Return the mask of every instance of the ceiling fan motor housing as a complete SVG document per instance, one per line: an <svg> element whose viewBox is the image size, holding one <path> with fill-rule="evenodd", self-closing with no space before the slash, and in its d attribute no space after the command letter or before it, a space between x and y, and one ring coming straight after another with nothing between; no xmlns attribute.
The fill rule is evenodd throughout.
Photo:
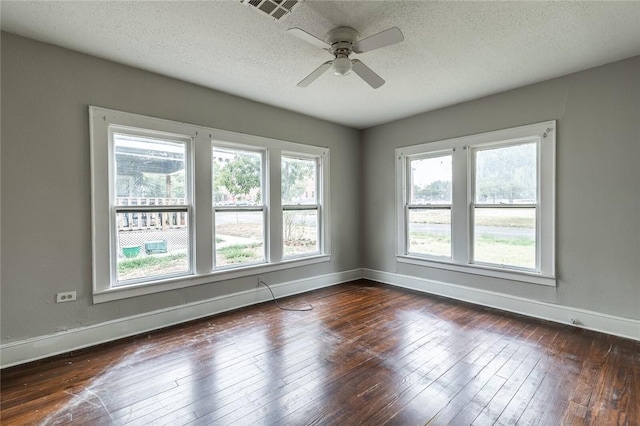
<svg viewBox="0 0 640 426"><path fill-rule="evenodd" d="M358 37L358 32L354 29L350 27L337 27L327 33L325 37L325 41L329 44L333 46L343 41L346 46L348 44L349 48L357 41ZM342 45L339 47L343 48Z"/></svg>

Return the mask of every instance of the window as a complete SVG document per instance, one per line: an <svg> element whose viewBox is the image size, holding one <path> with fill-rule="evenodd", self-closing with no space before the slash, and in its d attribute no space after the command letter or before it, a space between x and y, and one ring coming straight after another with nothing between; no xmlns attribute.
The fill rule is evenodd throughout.
<svg viewBox="0 0 640 426"><path fill-rule="evenodd" d="M309 264L328 261L330 251L328 206L329 194L329 149L241 134L94 107L90 107L91 139L93 265L94 302L101 302Z"/></svg>
<svg viewBox="0 0 640 426"><path fill-rule="evenodd" d="M424 157L409 158L408 171L409 183L408 187L407 220L408 241L407 252L411 254L426 255L438 257L451 258L451 219L452 197L452 155L448 153Z"/></svg>
<svg viewBox="0 0 640 426"><path fill-rule="evenodd" d="M474 195L472 217L473 239L472 262L481 263L536 271L536 256L537 238L536 234L537 186L537 144L535 140L526 143L518 142L514 145L503 145L472 148L473 176L473 191Z"/></svg>
<svg viewBox="0 0 640 426"><path fill-rule="evenodd" d="M191 274L191 241L189 228L190 204L190 185L188 179L188 153L191 142L190 138L153 132L144 132L111 125L109 138L113 148L114 164L111 183L116 190L111 191L112 223L116 240L111 255L115 269L112 273L115 286L157 278Z"/></svg>
<svg viewBox="0 0 640 426"><path fill-rule="evenodd" d="M246 264L264 263L266 259L265 250L265 220L266 206L263 199L264 189L264 151L259 151L227 147L214 144L212 157L214 220L215 269Z"/></svg>
<svg viewBox="0 0 640 426"><path fill-rule="evenodd" d="M293 154L281 157L281 199L283 214L283 257L292 257L311 254L320 252L319 241L320 205L318 197L318 185L319 157L311 158L300 157Z"/></svg>
<svg viewBox="0 0 640 426"><path fill-rule="evenodd" d="M555 285L554 251L555 149L555 121L397 149L398 261L548 285Z"/></svg>

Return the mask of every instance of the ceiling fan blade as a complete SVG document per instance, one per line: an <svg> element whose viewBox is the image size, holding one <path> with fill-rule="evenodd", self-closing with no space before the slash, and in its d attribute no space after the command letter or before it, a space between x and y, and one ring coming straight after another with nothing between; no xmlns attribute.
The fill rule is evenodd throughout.
<svg viewBox="0 0 640 426"><path fill-rule="evenodd" d="M326 42L303 30L299 28L291 28L286 31L292 35L312 45L320 48L326 50L330 50L331 46Z"/></svg>
<svg viewBox="0 0 640 426"><path fill-rule="evenodd" d="M397 43L403 41L404 37L399 28L394 27L358 41L353 47L353 51L357 53L362 53L370 51Z"/></svg>
<svg viewBox="0 0 640 426"><path fill-rule="evenodd" d="M302 87L306 87L308 86L330 68L332 64L332 61L327 61L314 70L314 71L297 84L297 86Z"/></svg>
<svg viewBox="0 0 640 426"><path fill-rule="evenodd" d="M352 60L352 70L367 83L373 88L376 89L383 85L386 81L383 79L362 62L358 60Z"/></svg>

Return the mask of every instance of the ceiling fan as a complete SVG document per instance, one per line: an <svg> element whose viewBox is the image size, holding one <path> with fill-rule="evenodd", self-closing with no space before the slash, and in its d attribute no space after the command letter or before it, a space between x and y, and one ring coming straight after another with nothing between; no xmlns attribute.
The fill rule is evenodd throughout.
<svg viewBox="0 0 640 426"><path fill-rule="evenodd" d="M324 41L299 28L289 28L288 33L328 52L333 55L334 59L323 63L310 74L298 83L298 87L307 87L331 67L334 74L344 76L353 71L374 89L379 88L386 81L358 59L350 59L349 56L353 53L360 54L400 42L405 39L402 33L396 26L358 41L359 36L356 30L350 27L337 27L327 33Z"/></svg>

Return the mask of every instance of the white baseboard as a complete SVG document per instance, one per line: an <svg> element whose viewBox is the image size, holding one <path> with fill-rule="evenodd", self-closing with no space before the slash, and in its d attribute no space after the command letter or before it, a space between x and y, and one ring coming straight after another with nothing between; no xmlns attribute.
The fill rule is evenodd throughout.
<svg viewBox="0 0 640 426"><path fill-rule="evenodd" d="M94 325L10 343L0 346L0 369L84 348L130 336L236 309L270 300L271 296L265 287L254 289L223 296L110 321ZM362 269L346 271L277 284L271 286L277 298L301 293L362 278Z"/></svg>
<svg viewBox="0 0 640 426"><path fill-rule="evenodd" d="M640 341L640 321L596 312L518 297L510 295L415 277L368 269L363 269L363 278L379 282L468 302L528 316L565 324Z"/></svg>
<svg viewBox="0 0 640 426"><path fill-rule="evenodd" d="M455 299L533 317L574 326L640 341L640 321L544 302L483 290L410 276L368 269L352 270L272 285L276 298L288 296L363 278L396 286ZM0 369L100 344L232 310L270 300L271 294L263 287L164 309L52 334L0 345ZM577 320L579 325L573 324L571 320Z"/></svg>

